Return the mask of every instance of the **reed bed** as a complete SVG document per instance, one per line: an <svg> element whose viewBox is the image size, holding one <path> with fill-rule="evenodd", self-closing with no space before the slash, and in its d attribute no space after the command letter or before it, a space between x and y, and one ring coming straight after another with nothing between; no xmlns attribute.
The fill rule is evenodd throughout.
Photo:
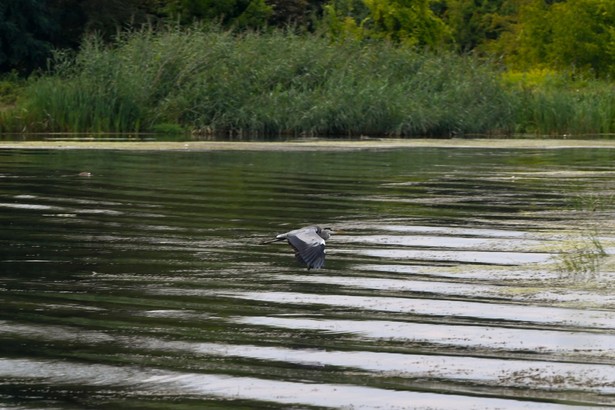
<svg viewBox="0 0 615 410"><path fill-rule="evenodd" d="M536 92L529 98L525 110L520 112L522 116L518 123L524 125L526 130L541 134L558 135L573 135L610 134L615 131L615 87L604 84L604 88L593 88L581 90L560 90Z"/></svg>
<svg viewBox="0 0 615 410"><path fill-rule="evenodd" d="M503 82L493 65L473 58L449 53L433 53L395 47L384 43L334 42L315 35L299 35L289 32L231 34L216 28L195 27L190 29L145 30L124 34L111 47L94 38L85 41L77 56L56 55L51 72L31 80L17 108L9 114L1 112L0 129L18 128L26 131L126 132L179 129L198 134L221 134L247 136L290 135L328 135L446 136L451 134L535 132L541 134L573 132L612 132L615 104L612 94L598 88L588 94L544 93L510 86Z"/></svg>

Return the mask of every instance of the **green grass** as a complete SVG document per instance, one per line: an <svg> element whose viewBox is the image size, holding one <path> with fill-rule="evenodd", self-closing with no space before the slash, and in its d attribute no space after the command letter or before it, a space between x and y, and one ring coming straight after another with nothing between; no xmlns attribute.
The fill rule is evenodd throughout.
<svg viewBox="0 0 615 410"><path fill-rule="evenodd" d="M128 132L184 130L197 134L220 134L245 136L302 135L338 136L363 134L395 136L445 136L451 133L508 134L519 132L546 134L614 132L615 96L599 86L581 95L565 90L531 90L506 84L491 64L450 53L417 52L380 42L366 43L353 42L335 43L315 35L298 35L286 32L232 34L218 29L197 27L192 29L145 30L125 35L110 47L93 38L85 42L75 58L57 54L53 72L30 80L23 97L15 109L0 115L0 130L91 132Z"/></svg>
<svg viewBox="0 0 615 410"><path fill-rule="evenodd" d="M604 258L608 255L596 233L591 233L586 235L582 238L570 244L557 260L557 267L561 275L566 278L579 282L590 281L596 279L599 274Z"/></svg>
<svg viewBox="0 0 615 410"><path fill-rule="evenodd" d="M535 70L525 74L513 73L505 73L502 77L502 81L509 90L511 100L516 105L514 121L516 132L543 135L549 135L572 136L606 134L615 132L615 84L607 81L588 78L576 75L572 72L555 72L548 70Z"/></svg>
<svg viewBox="0 0 615 410"><path fill-rule="evenodd" d="M518 100L520 104L515 121L517 132L544 135L566 135L575 136L584 135L607 134L615 132L615 89L608 84L602 84L603 88L597 87L589 87L579 90L560 89L556 90L535 90L531 92L519 93L512 98Z"/></svg>

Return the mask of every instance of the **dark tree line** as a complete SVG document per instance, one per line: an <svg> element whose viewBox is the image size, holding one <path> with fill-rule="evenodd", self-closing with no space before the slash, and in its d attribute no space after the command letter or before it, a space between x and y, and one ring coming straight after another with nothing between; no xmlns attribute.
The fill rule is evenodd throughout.
<svg viewBox="0 0 615 410"><path fill-rule="evenodd" d="M277 27L288 25L309 29L314 17L321 13L324 0L0 0L0 73L15 70L25 75L35 69L44 67L52 50L56 48L77 49L84 35L95 32L106 40L111 40L119 30L141 27L145 24L191 24L197 21L212 21L227 27L248 28Z"/></svg>
<svg viewBox="0 0 615 410"><path fill-rule="evenodd" d="M496 61L504 61L509 69L524 71L535 69L576 70L610 78L615 75L615 0L0 0L0 73L14 70L25 75L38 68L44 68L52 49L77 49L86 34L95 33L105 41L111 41L120 30L138 29L146 24L155 28L159 25L191 25L197 22L212 22L226 28L238 30L252 29L265 30L278 27L291 26L294 30L313 31L318 28L334 40L348 38L368 41L385 40L404 46L430 49L445 49L490 56Z"/></svg>

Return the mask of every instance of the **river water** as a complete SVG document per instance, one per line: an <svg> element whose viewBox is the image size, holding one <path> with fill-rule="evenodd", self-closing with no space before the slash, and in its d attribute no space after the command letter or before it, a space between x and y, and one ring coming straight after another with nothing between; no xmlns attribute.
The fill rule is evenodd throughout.
<svg viewBox="0 0 615 410"><path fill-rule="evenodd" d="M611 255L615 250L615 149L468 149L418 148L385 150L280 152L152 152L97 150L0 150L0 406L6 408L158 408L162 409L393 408L565 408L615 405L615 275ZM336 233L327 243L326 268L308 271L294 260L292 249L285 244L260 244L278 233L315 223L335 229Z"/></svg>

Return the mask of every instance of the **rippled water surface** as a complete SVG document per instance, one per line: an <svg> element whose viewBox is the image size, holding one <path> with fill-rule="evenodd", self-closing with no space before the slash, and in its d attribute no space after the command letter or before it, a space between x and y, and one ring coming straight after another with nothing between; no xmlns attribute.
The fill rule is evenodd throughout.
<svg viewBox="0 0 615 410"><path fill-rule="evenodd" d="M13 408L159 408L164 409L239 408L481 408L559 408L615 405L615 266L610 255L615 252L615 151L607 149L509 150L420 148L379 151L235 152L18 151L0 150L0 407ZM316 222L338 231L328 242L325 269L308 271L295 262L291 248L284 244L260 244L276 234Z"/></svg>

